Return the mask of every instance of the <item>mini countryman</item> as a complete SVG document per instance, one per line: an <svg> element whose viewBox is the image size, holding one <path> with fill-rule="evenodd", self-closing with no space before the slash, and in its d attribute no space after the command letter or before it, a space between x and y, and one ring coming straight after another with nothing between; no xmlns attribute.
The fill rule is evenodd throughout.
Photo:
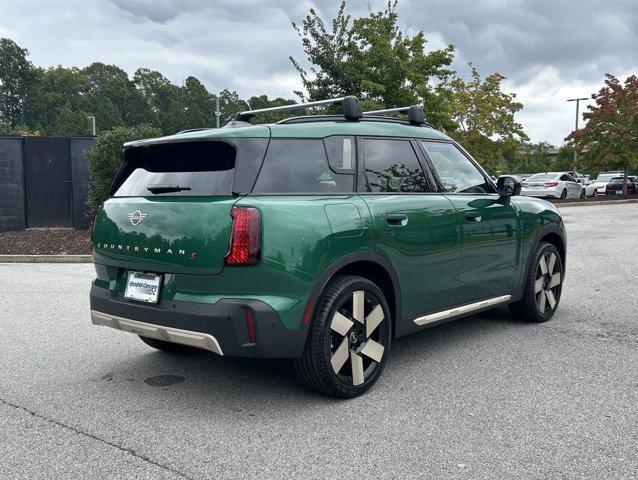
<svg viewBox="0 0 638 480"><path fill-rule="evenodd" d="M93 224L93 259L97 275L90 292L92 322L138 335L145 344L166 352L181 352L195 347L230 356L293 359L297 372L308 386L334 397L352 397L369 389L381 375L394 338L493 307L507 305L514 316L538 323L550 319L558 307L565 273L566 243L563 221L556 208L544 200L520 196L521 184L517 177L502 176L495 184L478 163L451 138L426 123L420 106L364 113L355 96L318 102L243 112L223 128L181 132L167 137L126 143L123 163ZM311 106L328 106L339 114L291 117L273 124L253 125L249 121L258 114L305 109Z"/></svg>

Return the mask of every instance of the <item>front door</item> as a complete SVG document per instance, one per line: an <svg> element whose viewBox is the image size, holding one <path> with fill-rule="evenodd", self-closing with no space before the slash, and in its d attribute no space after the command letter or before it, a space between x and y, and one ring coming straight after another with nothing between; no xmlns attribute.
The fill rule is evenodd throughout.
<svg viewBox="0 0 638 480"><path fill-rule="evenodd" d="M426 152L439 178L447 197L455 208L457 222L462 235L459 281L459 295L455 304L464 304L492 298L511 293L517 289L520 268L519 263L519 234L517 209L514 202L500 203L494 186L465 154L451 142L422 141L421 144Z"/></svg>
<svg viewBox="0 0 638 480"><path fill-rule="evenodd" d="M424 172L410 140L359 138L359 151L363 153L363 162L359 161L359 191L371 212L375 229L375 249L391 261L399 278L401 293L403 321L409 322L416 317L445 309L453 303L457 294L460 251L460 239L455 210L451 202L442 194L433 192L433 181Z"/></svg>

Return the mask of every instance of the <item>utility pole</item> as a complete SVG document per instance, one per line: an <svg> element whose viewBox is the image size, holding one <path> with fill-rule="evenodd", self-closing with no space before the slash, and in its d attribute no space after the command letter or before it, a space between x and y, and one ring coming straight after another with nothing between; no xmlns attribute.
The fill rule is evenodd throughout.
<svg viewBox="0 0 638 480"><path fill-rule="evenodd" d="M575 98L566 100L569 102L576 102L576 107L575 128L574 132L578 130L579 116L579 104L581 100L588 100L587 96L580 98ZM575 174L578 158L578 149L575 145L574 152L572 169Z"/></svg>
<svg viewBox="0 0 638 480"><path fill-rule="evenodd" d="M87 116L87 119L90 119L92 123L92 136L96 137L96 121L95 116Z"/></svg>
<svg viewBox="0 0 638 480"><path fill-rule="evenodd" d="M221 117L220 108L220 104L219 97L215 95L215 128L220 128L220 115Z"/></svg>

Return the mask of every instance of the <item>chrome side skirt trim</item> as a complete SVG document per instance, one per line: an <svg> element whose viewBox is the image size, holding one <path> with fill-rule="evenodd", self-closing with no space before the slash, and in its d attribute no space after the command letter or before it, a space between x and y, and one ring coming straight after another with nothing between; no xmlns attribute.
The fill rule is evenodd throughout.
<svg viewBox="0 0 638 480"><path fill-rule="evenodd" d="M179 329L141 322L91 310L91 317L93 325L98 325L105 326L135 334L208 350L223 356L221 348L216 338L209 334L186 330Z"/></svg>
<svg viewBox="0 0 638 480"><path fill-rule="evenodd" d="M502 296L496 297L484 300L474 303L434 313L420 317L414 320L414 323L418 325L423 325L445 319L470 313L474 311L509 301L512 295L504 295Z"/></svg>

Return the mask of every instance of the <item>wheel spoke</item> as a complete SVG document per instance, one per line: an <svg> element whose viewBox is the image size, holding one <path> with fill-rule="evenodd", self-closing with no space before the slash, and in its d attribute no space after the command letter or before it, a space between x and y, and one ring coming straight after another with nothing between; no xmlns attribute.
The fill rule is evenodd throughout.
<svg viewBox="0 0 638 480"><path fill-rule="evenodd" d="M548 271L546 260L544 256L541 256L539 263L539 264L541 271L541 272L544 276Z"/></svg>
<svg viewBox="0 0 638 480"><path fill-rule="evenodd" d="M551 288L553 288L557 286L561 283L561 273L559 272L557 273L556 273L551 276L551 280L549 286Z"/></svg>
<svg viewBox="0 0 638 480"><path fill-rule="evenodd" d="M549 290L546 291L547 300L549 304L552 309L555 307L556 303L556 301L553 292Z"/></svg>
<svg viewBox="0 0 638 480"><path fill-rule="evenodd" d="M364 309L365 291L354 291L353 294L353 318L359 322L364 324Z"/></svg>
<svg viewBox="0 0 638 480"><path fill-rule="evenodd" d="M542 289L543 285L543 277L541 276L535 282L534 287L534 291L537 295Z"/></svg>
<svg viewBox="0 0 638 480"><path fill-rule="evenodd" d="M354 352L350 352L351 365L353 385L356 386L364 383L364 378L363 359L358 355Z"/></svg>
<svg viewBox="0 0 638 480"><path fill-rule="evenodd" d="M340 313L336 311L333 316L330 328L334 331L338 333L344 337L355 323Z"/></svg>
<svg viewBox="0 0 638 480"><path fill-rule="evenodd" d="M360 353L367 356L376 362L380 362L384 352L384 347L380 344L372 340L368 340L361 350Z"/></svg>
<svg viewBox="0 0 638 480"><path fill-rule="evenodd" d="M543 313L544 313L546 304L547 296L546 298L546 293L545 291L541 291L539 299L539 304L538 304L540 312Z"/></svg>
<svg viewBox="0 0 638 480"><path fill-rule="evenodd" d="M549 261L547 265L548 272L551 274L554 272L554 268L556 259L556 255L554 253L550 253L549 258L548 256Z"/></svg>
<svg viewBox="0 0 638 480"><path fill-rule="evenodd" d="M365 319L366 333L366 337L369 338L370 336L378 326L382 322L384 318L384 314L382 306L379 303Z"/></svg>
<svg viewBox="0 0 638 480"><path fill-rule="evenodd" d="M347 360L348 359L349 349L348 338L346 337L342 342L334 353L331 359L331 364L335 373L339 373L339 372Z"/></svg>

